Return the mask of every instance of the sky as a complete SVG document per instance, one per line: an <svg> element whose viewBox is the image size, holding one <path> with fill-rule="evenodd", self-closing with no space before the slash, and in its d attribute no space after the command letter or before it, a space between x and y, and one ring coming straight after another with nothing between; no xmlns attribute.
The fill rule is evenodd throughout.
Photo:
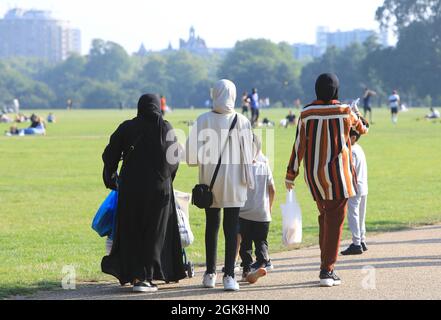
<svg viewBox="0 0 441 320"><path fill-rule="evenodd" d="M174 48L178 48L180 38L187 39L191 25L195 27L197 35L204 39L210 48L229 48L234 46L237 41L252 38L265 38L277 42L285 41L291 43L315 43L316 27L325 25L332 30L349 30L361 28L378 30L378 24L375 20L375 9L382 4L383 0L258 0L224 0L220 1L204 0L0 0L0 16L3 17L7 10L16 7L27 9L40 9L51 10L56 18L69 21L82 31L83 53L88 53L92 39L98 38L119 43L130 53L137 51L143 42L147 50L160 50L166 48L170 42Z"/></svg>

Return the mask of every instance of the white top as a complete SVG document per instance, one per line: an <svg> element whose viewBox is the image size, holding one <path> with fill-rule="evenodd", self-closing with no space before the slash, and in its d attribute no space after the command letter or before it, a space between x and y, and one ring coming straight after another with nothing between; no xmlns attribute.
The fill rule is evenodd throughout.
<svg viewBox="0 0 441 320"><path fill-rule="evenodd" d="M255 190L249 189L247 201L245 205L240 212L240 218L247 220L258 222L272 222L270 207L269 196L269 187L275 184L268 160L261 152L257 157L253 166L253 174L255 182Z"/></svg>
<svg viewBox="0 0 441 320"><path fill-rule="evenodd" d="M247 200L247 192L248 188L254 189L254 180L252 175L253 155L252 148L253 140L251 124L246 117L233 111L236 97L236 89L234 84L226 79L218 82L214 88L214 95L213 111L205 113L200 116L191 130L187 145L187 162L190 166L196 164L199 168L199 183L209 186L218 162L220 153L222 152L222 163L212 191L214 200L212 208L242 208ZM237 125L228 138L229 129L237 113L238 118Z"/></svg>
<svg viewBox="0 0 441 320"><path fill-rule="evenodd" d="M365 154L362 148L359 144L352 145L352 159L353 165L355 169L357 177L357 196L364 196L368 195L368 169Z"/></svg>
<svg viewBox="0 0 441 320"><path fill-rule="evenodd" d="M432 113L428 115L430 116L428 117L436 118L440 118L441 116L439 111L435 109L434 109Z"/></svg>
<svg viewBox="0 0 441 320"><path fill-rule="evenodd" d="M399 103L400 97L398 94L394 94L389 97L389 104L391 108L397 108L399 107Z"/></svg>

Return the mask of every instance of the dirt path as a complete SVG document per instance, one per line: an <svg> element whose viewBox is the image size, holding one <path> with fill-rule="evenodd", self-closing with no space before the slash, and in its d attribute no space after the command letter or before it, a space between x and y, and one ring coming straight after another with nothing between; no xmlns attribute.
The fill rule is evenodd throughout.
<svg viewBox="0 0 441 320"><path fill-rule="evenodd" d="M161 299L172 300L201 299L220 300L224 299L245 300L262 300L275 299L279 300L316 299L441 299L441 225L437 225L378 235L370 239L368 252L360 256L340 257L336 269L343 282L342 287L326 288L318 288L319 248L314 247L276 254L272 257L275 269L255 285L241 284L241 291L234 293L227 293L222 290L221 275L218 276L218 286L215 290L201 288L202 269L198 269L195 278L182 281L178 284L160 284L160 290L154 294L133 294L130 287L121 287L114 283L78 284L76 290L58 290L39 293L24 299L47 299L85 299L89 300L116 299L120 300L133 299ZM343 248L349 243L345 242Z"/></svg>

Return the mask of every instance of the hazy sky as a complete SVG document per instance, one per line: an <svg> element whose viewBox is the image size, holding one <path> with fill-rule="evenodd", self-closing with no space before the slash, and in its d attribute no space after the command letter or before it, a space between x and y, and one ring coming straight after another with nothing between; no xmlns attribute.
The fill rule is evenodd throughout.
<svg viewBox="0 0 441 320"><path fill-rule="evenodd" d="M190 26L194 26L197 34L206 40L208 47L233 47L236 41L251 38L266 38L277 42L284 41L291 43L298 42L315 43L316 26L328 26L333 30L348 30L358 28L378 29L378 24L375 20L375 12L377 7L382 4L383 0L260 0L224 0L220 1L204 0L0 0L0 16L13 7L44 9L52 10L57 18L68 20L82 31L84 54L88 51L92 38L98 38L114 41L121 44L131 53L137 50L143 41L148 50L156 50L166 48L169 42L177 49L180 38L187 39Z"/></svg>

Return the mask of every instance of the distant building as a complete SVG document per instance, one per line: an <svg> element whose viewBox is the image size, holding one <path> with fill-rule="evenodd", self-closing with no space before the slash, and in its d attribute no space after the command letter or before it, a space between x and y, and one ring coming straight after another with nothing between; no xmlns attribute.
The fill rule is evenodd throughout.
<svg viewBox="0 0 441 320"><path fill-rule="evenodd" d="M81 54L81 31L71 27L69 22L54 19L50 11L32 10L24 10L15 8L7 12L3 19L0 19L0 57L32 57L44 59L50 62L58 62L66 59L73 53Z"/></svg>
<svg viewBox="0 0 441 320"><path fill-rule="evenodd" d="M320 56L320 51L319 51L317 46L316 45L300 43L298 43L293 45L294 55L295 59L298 60L305 60L315 58Z"/></svg>
<svg viewBox="0 0 441 320"><path fill-rule="evenodd" d="M189 39L186 41L182 39L180 39L180 50L186 50L193 53L200 54L204 54L208 53L208 49L205 40L204 40L198 36L196 36L195 29L194 27L191 27L189 33Z"/></svg>
<svg viewBox="0 0 441 320"><path fill-rule="evenodd" d="M339 31L331 32L325 27L319 27L317 30L317 46L322 54L325 52L327 48L331 47L335 47L339 49L343 49L355 43L362 44L371 37L376 36L381 45L386 47L389 45L388 40L388 36L387 32L379 32L372 30L361 29L357 29L349 31Z"/></svg>
<svg viewBox="0 0 441 320"><path fill-rule="evenodd" d="M338 31L332 32L326 27L321 26L317 28L316 37L316 44L305 44L301 43L292 45L295 58L299 60L302 60L320 57L326 52L329 47L335 47L339 49L344 49L353 44L362 44L372 36L376 36L380 44L386 47L389 46L389 36L387 31L377 32L373 30L358 29L349 31Z"/></svg>
<svg viewBox="0 0 441 320"><path fill-rule="evenodd" d="M148 55L148 52L146 48L145 47L144 43L142 43L139 49L135 54L137 56L143 57Z"/></svg>

